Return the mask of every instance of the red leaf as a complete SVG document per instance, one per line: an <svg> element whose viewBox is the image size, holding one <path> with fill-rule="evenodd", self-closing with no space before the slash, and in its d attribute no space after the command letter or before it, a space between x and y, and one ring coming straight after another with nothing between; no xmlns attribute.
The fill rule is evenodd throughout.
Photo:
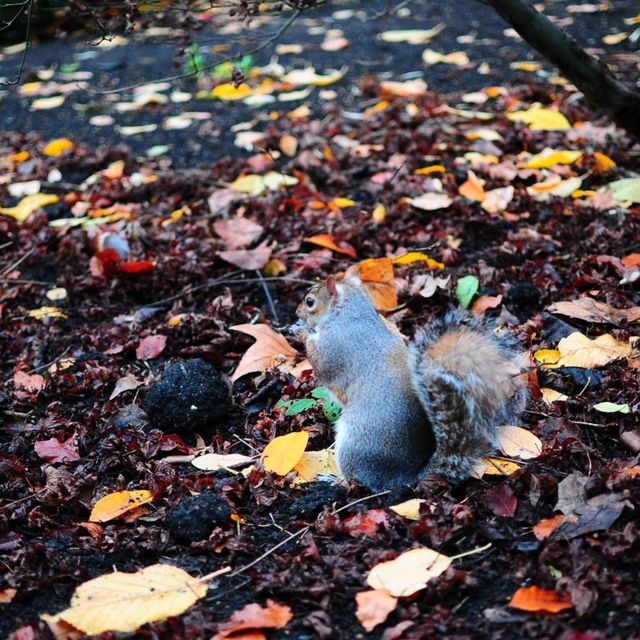
<svg viewBox="0 0 640 640"><path fill-rule="evenodd" d="M129 273L141 273L151 271L154 267L154 262L147 260L141 260L139 261L132 261L124 262L119 265L119 270Z"/></svg>
<svg viewBox="0 0 640 640"><path fill-rule="evenodd" d="M165 348L167 339L167 337L163 335L153 335L145 338L140 342L136 350L136 357L140 360L146 360L158 357Z"/></svg>
<svg viewBox="0 0 640 640"><path fill-rule="evenodd" d="M50 463L65 462L72 462L81 459L77 447L77 438L74 434L70 438L63 442L58 441L56 437L43 441L39 441L34 444L35 451L39 457Z"/></svg>
<svg viewBox="0 0 640 640"><path fill-rule="evenodd" d="M382 509L373 509L363 513L357 514L349 517L345 519L343 525L346 532L350 535L354 537L362 535L374 536L377 534L379 525L387 525L388 514Z"/></svg>
<svg viewBox="0 0 640 640"><path fill-rule="evenodd" d="M485 493L486 503L495 515L506 517L512 517L516 510L518 502L512 489L505 483L489 488Z"/></svg>

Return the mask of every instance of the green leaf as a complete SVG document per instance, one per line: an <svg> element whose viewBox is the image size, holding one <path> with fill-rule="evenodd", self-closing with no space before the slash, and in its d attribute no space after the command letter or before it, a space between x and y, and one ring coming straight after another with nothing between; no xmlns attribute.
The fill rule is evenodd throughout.
<svg viewBox="0 0 640 640"><path fill-rule="evenodd" d="M290 416L297 415L315 406L316 404L316 400L309 398L300 398L302 399L289 400L285 401L281 400L277 402L274 408L280 409L284 409L285 415Z"/></svg>
<svg viewBox="0 0 640 640"><path fill-rule="evenodd" d="M342 408L339 402L335 400L331 392L327 387L321 386L312 390L311 395L315 398L322 400L322 404L323 412L328 421L332 423L336 422L340 416Z"/></svg>
<svg viewBox="0 0 640 640"><path fill-rule="evenodd" d="M455 293L456 297L460 303L465 309L469 307L474 296L477 292L479 288L479 281L474 275L468 275L459 279L457 283Z"/></svg>
<svg viewBox="0 0 640 640"><path fill-rule="evenodd" d="M609 188L613 193L615 200L619 202L627 202L640 203L640 178L627 178L614 181L609 184Z"/></svg>
<svg viewBox="0 0 640 640"><path fill-rule="evenodd" d="M630 409L628 404L618 404L610 402L601 402L593 406L594 410L605 413L617 413L628 414L630 413Z"/></svg>

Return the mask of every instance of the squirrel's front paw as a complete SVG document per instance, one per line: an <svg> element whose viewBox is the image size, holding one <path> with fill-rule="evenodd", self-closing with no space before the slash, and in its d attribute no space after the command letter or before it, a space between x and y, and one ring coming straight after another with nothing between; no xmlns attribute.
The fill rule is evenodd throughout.
<svg viewBox="0 0 640 640"><path fill-rule="evenodd" d="M298 320L297 322L289 326L288 331L293 335L300 341L305 342L309 335L309 330L303 320Z"/></svg>

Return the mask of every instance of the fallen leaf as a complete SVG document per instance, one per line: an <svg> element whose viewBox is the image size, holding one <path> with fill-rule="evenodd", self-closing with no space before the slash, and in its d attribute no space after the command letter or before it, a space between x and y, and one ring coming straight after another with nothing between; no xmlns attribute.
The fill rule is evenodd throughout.
<svg viewBox="0 0 640 640"><path fill-rule="evenodd" d="M469 59L467 55L464 51L458 51L445 54L429 49L425 49L422 53L422 59L425 64L429 66L442 63L447 64L452 64L456 66L464 66L469 64Z"/></svg>
<svg viewBox="0 0 640 640"><path fill-rule="evenodd" d="M399 81L384 81L380 82L380 90L383 95L387 95L410 98L422 96L427 92L427 84L421 79L416 79L414 80L408 80L403 82Z"/></svg>
<svg viewBox="0 0 640 640"><path fill-rule="evenodd" d="M223 638L250 638L244 635L238 636L237 632L248 630L271 629L279 629L283 628L290 622L293 616L290 606L277 604L274 600L268 599L264 607L256 603L248 604L240 610L233 613L228 621L221 624L219 633L211 639L214 640L220 640Z"/></svg>
<svg viewBox="0 0 640 640"><path fill-rule="evenodd" d="M0 604L10 603L16 595L17 591L15 588L6 588L0 592Z"/></svg>
<svg viewBox="0 0 640 640"><path fill-rule="evenodd" d="M26 196L14 207L10 207L0 208L0 213L13 217L20 222L24 222L28 218L36 211L48 205L59 202L59 197L56 195L40 193L30 195Z"/></svg>
<svg viewBox="0 0 640 640"><path fill-rule="evenodd" d="M533 533L538 540L543 540L549 537L565 519L567 517L563 515L556 515L542 520L533 527Z"/></svg>
<svg viewBox="0 0 640 640"><path fill-rule="evenodd" d="M167 336L166 336L160 334L148 336L141 340L136 349L136 358L139 360L149 360L158 357L165 349L167 340Z"/></svg>
<svg viewBox="0 0 640 640"><path fill-rule="evenodd" d="M66 151L74 148L75 144L71 140L64 138L55 139L46 144L42 151L44 155L56 157L59 156Z"/></svg>
<svg viewBox="0 0 640 640"><path fill-rule="evenodd" d="M355 595L356 604L356 617L362 625L365 630L369 633L377 626L385 621L391 612L396 608L398 600L390 594L387 589L377 589L358 593Z"/></svg>
<svg viewBox="0 0 640 640"><path fill-rule="evenodd" d="M625 178L609 183L608 188L612 193L614 198L617 202L625 202L640 203L640 178Z"/></svg>
<svg viewBox="0 0 640 640"><path fill-rule="evenodd" d="M414 198L410 198L406 201L413 207L426 211L431 211L446 208L452 204L452 200L447 194L441 193L430 193L428 192Z"/></svg>
<svg viewBox="0 0 640 640"><path fill-rule="evenodd" d="M348 268L345 274L356 273L359 277L363 287L371 299L376 309L382 311L394 309L398 306L398 302L395 279L392 260L388 258L382 258L376 259L372 258L360 262Z"/></svg>
<svg viewBox="0 0 640 640"><path fill-rule="evenodd" d="M618 404L610 402L601 402L593 405L593 409L600 412L605 413L616 413L629 414L630 410L629 405L625 403L623 404Z"/></svg>
<svg viewBox="0 0 640 640"><path fill-rule="evenodd" d="M300 431L277 437L266 446L261 455L265 470L284 476L294 469L301 459L307 445L309 436L308 432Z"/></svg>
<svg viewBox="0 0 640 640"><path fill-rule="evenodd" d="M485 295L477 298L473 303L470 308L471 312L478 315L482 315L487 310L496 308L502 303L503 297L502 295L494 296L489 296Z"/></svg>
<svg viewBox="0 0 640 640"><path fill-rule="evenodd" d="M180 614L206 595L208 586L179 568L163 564L155 564L134 573L113 572L88 581L76 588L69 608L55 615L42 615L42 619L49 623L61 620L89 635L96 635L108 631L133 632L146 623L158 621Z"/></svg>
<svg viewBox="0 0 640 640"><path fill-rule="evenodd" d="M439 34L445 27L444 23L440 23L430 29L391 30L380 33L380 37L384 42L391 43L423 44L429 41Z"/></svg>
<svg viewBox="0 0 640 640"><path fill-rule="evenodd" d="M542 589L536 586L529 587L521 587L513 594L508 606L518 609L531 612L558 613L567 609L573 608L574 606L568 593L561 593L554 591Z"/></svg>
<svg viewBox="0 0 640 640"><path fill-rule="evenodd" d="M561 113L557 111L545 108L533 106L524 111L511 112L506 114L508 119L514 121L520 121L526 123L530 129L535 131L558 130L564 130L571 129L571 125L565 116Z"/></svg>
<svg viewBox="0 0 640 640"><path fill-rule="evenodd" d="M433 269L444 269L445 265L431 258L426 253L413 251L399 256L395 256L391 260L394 265L404 265L413 264L417 262L422 262L426 263L426 268Z"/></svg>
<svg viewBox="0 0 640 640"><path fill-rule="evenodd" d="M532 459L540 456L542 449L542 443L540 439L528 430L515 426L501 426L497 428L496 435L498 446L505 455L511 457L518 457L522 459Z"/></svg>
<svg viewBox="0 0 640 640"><path fill-rule="evenodd" d="M485 493L485 501L495 515L505 517L512 517L515 513L518 502L513 490L507 484L503 483L488 489Z"/></svg>
<svg viewBox="0 0 640 640"><path fill-rule="evenodd" d="M481 208L491 214L499 213L505 210L508 205L512 200L515 194L515 189L513 186L509 185L510 186L493 189L485 192L485 196L481 203Z"/></svg>
<svg viewBox="0 0 640 640"><path fill-rule="evenodd" d="M44 306L37 309L34 309L27 312L27 316L33 318L40 320L47 318L54 318L67 319L68 316L66 314L56 307L48 306Z"/></svg>
<svg viewBox="0 0 640 640"><path fill-rule="evenodd" d="M201 470L213 471L221 469L230 469L241 466L246 466L254 461L251 457L239 454L225 454L227 455L208 453L194 458L191 462L192 465Z"/></svg>
<svg viewBox="0 0 640 640"><path fill-rule="evenodd" d="M387 525L388 521L388 514L382 509L371 509L345 518L343 525L346 532L353 537L362 536L368 536L372 537L376 535L381 525Z"/></svg>
<svg viewBox="0 0 640 640"><path fill-rule="evenodd" d="M90 516L89 521L94 522L106 522L114 519L128 512L153 501L153 494L147 490L136 490L132 491L125 490L111 493L98 500L93 507Z"/></svg>
<svg viewBox="0 0 640 640"><path fill-rule="evenodd" d="M420 513L420 506L427 502L423 499L414 498L398 504L390 506L389 508L396 513L401 516L411 520L419 520L421 516Z"/></svg>
<svg viewBox="0 0 640 640"><path fill-rule="evenodd" d="M318 476L323 475L341 477L336 458L334 449L324 449L317 451L305 451L300 459L296 464L294 469L298 475L297 480L306 483L316 480Z"/></svg>
<svg viewBox="0 0 640 640"><path fill-rule="evenodd" d="M540 349L534 353L534 359L541 364L545 365L549 365L556 364L562 356L561 352L556 349Z"/></svg>
<svg viewBox="0 0 640 640"><path fill-rule="evenodd" d="M592 154L595 160L595 167L596 172L601 173L605 173L611 169L617 166L615 162L611 158L605 154L596 151Z"/></svg>
<svg viewBox="0 0 640 640"><path fill-rule="evenodd" d="M625 321L631 323L640 322L640 306L631 307L626 309L617 309L606 303L597 301L589 297L585 297L570 301L563 301L557 302L547 307L549 312L591 322L618 324Z"/></svg>
<svg viewBox="0 0 640 640"><path fill-rule="evenodd" d="M334 237L328 234L319 234L310 237L304 238L304 242L314 244L348 256L355 259L357 257L356 250L349 244L345 242L337 243Z"/></svg>
<svg viewBox="0 0 640 640"><path fill-rule="evenodd" d="M65 441L61 442L55 437L42 441L38 441L34 443L34 449L37 455L44 460L52 464L64 462L72 462L80 460L80 456L78 451L77 436L73 435Z"/></svg>
<svg viewBox="0 0 640 640"><path fill-rule="evenodd" d="M559 164L572 164L582 157L583 151L560 150L545 148L543 151L530 157L527 161L524 166L530 169L541 169L550 168Z"/></svg>
<svg viewBox="0 0 640 640"><path fill-rule="evenodd" d="M488 457L480 460L473 470L471 475L476 478L481 478L486 475L493 475L506 476L511 475L521 468L518 464L512 461L501 458L493 457Z"/></svg>
<svg viewBox="0 0 640 640"><path fill-rule="evenodd" d="M127 391L137 389L144 382L132 374L127 374L117 380L116 384L108 400L112 400L119 395Z"/></svg>
<svg viewBox="0 0 640 640"><path fill-rule="evenodd" d="M255 271L264 268L271 258L273 248L270 244L269 240L265 240L254 249L241 249L217 252L217 255L224 260L242 269Z"/></svg>
<svg viewBox="0 0 640 640"><path fill-rule="evenodd" d="M235 191L248 194L252 196L258 196L268 190L277 191L283 188L299 183L297 178L273 171L269 171L265 175L253 174L245 174L237 179L229 185Z"/></svg>
<svg viewBox="0 0 640 640"><path fill-rule="evenodd" d="M330 70L325 74L318 74L313 67L310 66L303 69L295 69L289 72L282 77L281 81L294 85L326 86L337 82L343 78L348 68L343 66L340 70Z"/></svg>
<svg viewBox="0 0 640 640"><path fill-rule="evenodd" d="M541 388L542 398L544 402L548 405L550 405L554 402L559 401L564 401L568 400L568 396L554 389L549 388Z"/></svg>
<svg viewBox="0 0 640 640"><path fill-rule="evenodd" d="M45 380L43 376L39 374L29 374L23 370L19 370L14 373L13 380L16 389L22 389L33 393L41 391L45 386Z"/></svg>
<svg viewBox="0 0 640 640"><path fill-rule="evenodd" d="M592 339L577 331L560 340L557 346L558 351L562 354L555 366L592 368L603 367L615 359L626 358L631 367L640 367L640 355L634 353L634 343L626 343L616 340L612 335L605 334Z"/></svg>
<svg viewBox="0 0 640 640"><path fill-rule="evenodd" d="M455 294L460 304L464 309L468 308L479 287L479 281L474 275L468 275L459 279L456 286Z"/></svg>
<svg viewBox="0 0 640 640"><path fill-rule="evenodd" d="M485 197L485 193L482 182L480 180L473 171L467 171L467 180L461 184L458 190L459 194L472 201L482 202Z"/></svg>
<svg viewBox="0 0 640 640"><path fill-rule="evenodd" d="M394 560L380 563L373 567L367 577L367 584L374 589L387 589L393 597L404 597L409 596L425 588L428 581L440 575L448 569L452 562L451 558L428 548L416 548L403 553Z"/></svg>
<svg viewBox="0 0 640 640"><path fill-rule="evenodd" d="M267 324L244 324L230 327L232 329L249 335L256 339L256 343L249 348L242 358L231 378L232 383L245 374L256 372L263 372L271 368L278 368L293 375L298 375L302 370L311 368L308 364L302 363L294 366L294 361L298 355L297 351L289 345L285 338L271 329Z"/></svg>

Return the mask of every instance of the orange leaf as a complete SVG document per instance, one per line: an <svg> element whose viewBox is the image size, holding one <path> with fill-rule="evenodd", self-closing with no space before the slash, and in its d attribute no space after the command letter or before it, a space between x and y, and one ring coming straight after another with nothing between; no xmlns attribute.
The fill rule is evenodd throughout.
<svg viewBox="0 0 640 640"><path fill-rule="evenodd" d="M473 303L471 307L471 312L478 315L482 315L486 310L490 309L495 308L501 304L503 299L502 295L494 296L483 295L476 299Z"/></svg>
<svg viewBox="0 0 640 640"><path fill-rule="evenodd" d="M360 262L350 267L345 274L356 272L361 280L363 287L371 299L376 309L381 310L387 310L394 309L398 304L395 279L392 260L388 258L383 258L375 259L371 258Z"/></svg>
<svg viewBox="0 0 640 640"><path fill-rule="evenodd" d="M355 249L346 242L341 242L339 246L330 234L319 234L314 236L303 239L306 242L329 249L335 252L343 254L355 259L357 256Z"/></svg>
<svg viewBox="0 0 640 640"><path fill-rule="evenodd" d="M232 636L237 638L236 633L244 630L277 629L283 628L289 623L293 616L291 609L285 605L281 605L269 598L264 607L256 603L249 604L240 610L233 613L228 621L222 624L219 633L212 640L227 638Z"/></svg>
<svg viewBox="0 0 640 640"><path fill-rule="evenodd" d="M482 183L473 171L467 171L467 180L462 184L460 186L458 190L461 195L471 200L481 202L485 199L485 192Z"/></svg>
<svg viewBox="0 0 640 640"><path fill-rule="evenodd" d="M509 606L525 611L536 612L557 613L574 607L569 594L556 592L549 590L541 589L536 586L519 588L513 595L509 603Z"/></svg>
<svg viewBox="0 0 640 640"><path fill-rule="evenodd" d="M595 170L599 173L604 173L615 167L616 163L607 155L597 151L593 153L595 161Z"/></svg>
<svg viewBox="0 0 640 640"><path fill-rule="evenodd" d="M640 253L633 253L628 255L621 258L622 263L625 268L630 269L640 265Z"/></svg>
<svg viewBox="0 0 640 640"><path fill-rule="evenodd" d="M111 493L97 501L92 510L89 520L91 522L106 522L114 519L127 512L137 508L141 505L152 502L153 496L151 492L147 490L139 490L135 491L122 491Z"/></svg>
<svg viewBox="0 0 640 640"><path fill-rule="evenodd" d="M261 459L266 470L284 476L294 469L302 457L306 448L308 442L309 434L304 431L290 433L277 437L268 444L261 454Z"/></svg>
<svg viewBox="0 0 640 640"><path fill-rule="evenodd" d="M293 365L295 359L298 355L298 351L291 347L284 337L277 333L266 324L244 324L230 327L232 329L249 335L256 339L256 343L249 348L242 358L236 370L231 377L232 382L249 373L263 372L271 368L277 368L297 376L302 370L311 368L309 364L304 361L297 365Z"/></svg>
<svg viewBox="0 0 640 640"><path fill-rule="evenodd" d="M533 533L538 540L543 540L549 537L565 519L565 515L557 515L550 518L543 519L533 527Z"/></svg>
<svg viewBox="0 0 640 640"><path fill-rule="evenodd" d="M0 592L0 604L9 603L12 601L17 592L16 588L7 588Z"/></svg>
<svg viewBox="0 0 640 640"><path fill-rule="evenodd" d="M357 593L355 597L357 607L356 612L356 616L364 628L369 634L376 626L384 622L388 616L397 606L397 598L393 597L387 589L378 589Z"/></svg>

